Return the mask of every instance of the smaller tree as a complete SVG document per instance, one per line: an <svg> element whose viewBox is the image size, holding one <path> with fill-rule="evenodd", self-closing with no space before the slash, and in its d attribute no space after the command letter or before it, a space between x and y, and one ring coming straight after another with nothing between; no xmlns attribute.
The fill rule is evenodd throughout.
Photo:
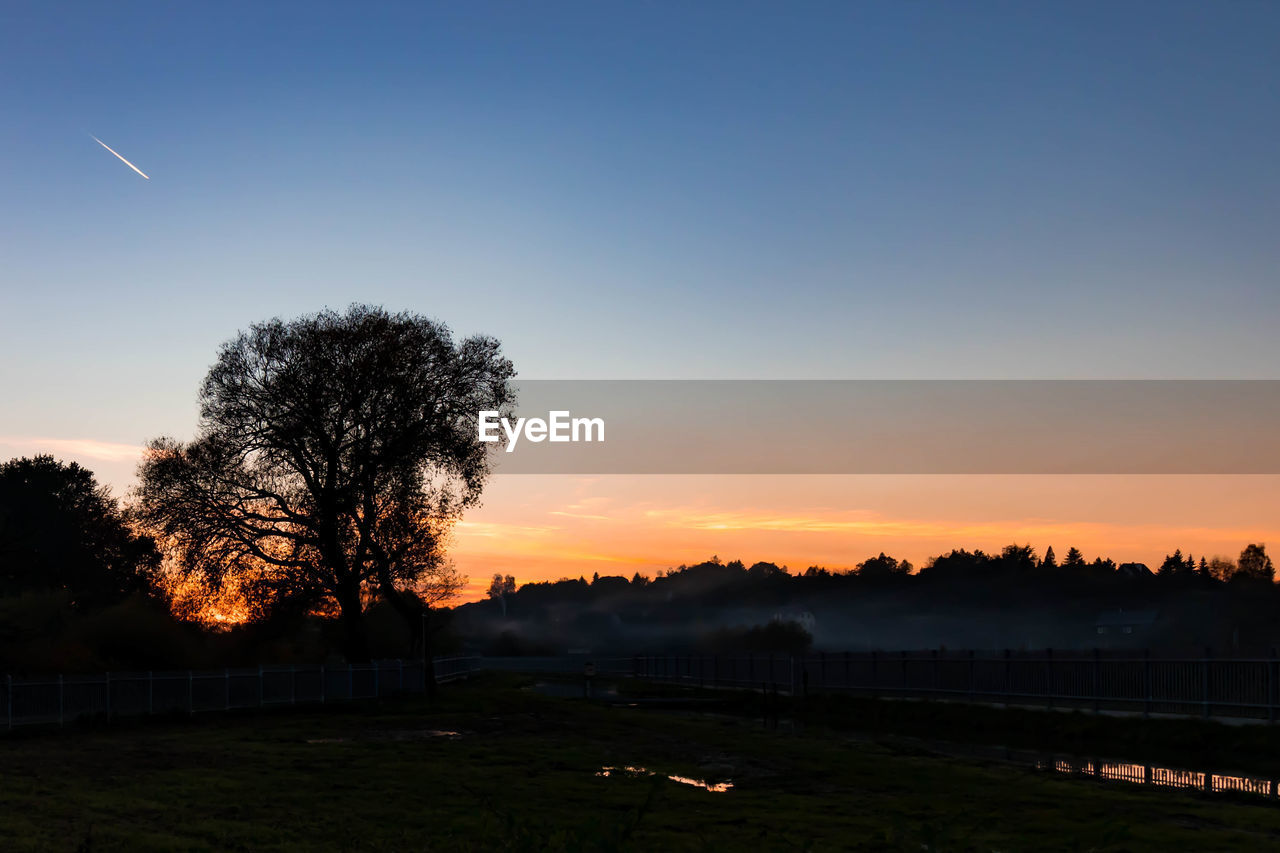
<svg viewBox="0 0 1280 853"><path fill-rule="evenodd" d="M1271 558L1265 553L1265 544L1250 544L1241 552L1237 565L1236 576L1259 581L1274 582L1275 571Z"/></svg>
<svg viewBox="0 0 1280 853"><path fill-rule="evenodd" d="M505 619L507 612L507 596L516 593L516 582L514 576L495 573L492 578L488 591L488 597L492 600L497 600L500 604L502 615Z"/></svg>
<svg viewBox="0 0 1280 853"><path fill-rule="evenodd" d="M0 593L9 595L31 591L66 590L74 606L81 608L114 602L136 592L149 590L161 558L152 539L134 534L108 489L98 484L92 473L73 462L64 464L46 454L32 458L17 458L0 466Z"/></svg>
<svg viewBox="0 0 1280 853"><path fill-rule="evenodd" d="M1048 546L1046 550L1044 557L1041 563L1042 569L1052 570L1058 567L1056 556L1052 546Z"/></svg>
<svg viewBox="0 0 1280 853"><path fill-rule="evenodd" d="M1084 559L1080 551L1075 546L1069 548L1062 565L1064 569L1077 570L1083 569L1086 564Z"/></svg>
<svg viewBox="0 0 1280 853"><path fill-rule="evenodd" d="M868 580L881 580L909 573L911 567L908 563L904 571L903 565L896 559L881 552L878 556L869 558L861 563L857 567L858 576Z"/></svg>
<svg viewBox="0 0 1280 853"><path fill-rule="evenodd" d="M493 598L498 598L507 595L513 594L516 590L516 582L514 576L495 573L492 578L488 591L488 597Z"/></svg>
<svg viewBox="0 0 1280 853"><path fill-rule="evenodd" d="M1214 556L1208 561L1207 570L1208 576L1219 582L1224 582L1228 581L1235 575L1237 568L1236 563L1231 559L1219 556Z"/></svg>
<svg viewBox="0 0 1280 853"><path fill-rule="evenodd" d="M1174 553L1166 556L1158 570L1157 575L1164 577L1168 577L1180 574L1183 570L1185 563L1181 553L1180 549L1176 549Z"/></svg>
<svg viewBox="0 0 1280 853"><path fill-rule="evenodd" d="M1034 569L1038 565L1034 549L1030 544L1020 545L1014 543L1004 547L999 556L995 558L998 563L997 571L1011 573L1025 573Z"/></svg>

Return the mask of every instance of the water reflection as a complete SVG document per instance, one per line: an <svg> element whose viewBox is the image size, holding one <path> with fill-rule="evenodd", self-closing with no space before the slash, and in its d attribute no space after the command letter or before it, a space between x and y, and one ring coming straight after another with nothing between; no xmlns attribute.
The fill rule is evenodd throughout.
<svg viewBox="0 0 1280 853"><path fill-rule="evenodd" d="M1212 792L1244 792L1272 798L1277 797L1277 781L1272 779L1211 773L1131 763L1111 763L1096 761L1075 761L1063 759L1050 759L1035 762L1037 769L1075 775L1086 775L1104 779L1165 787L1201 790Z"/></svg>
<svg viewBox="0 0 1280 853"><path fill-rule="evenodd" d="M733 788L732 782L722 782L714 783L677 775L666 775L668 780L682 784L700 788L712 792L725 792ZM608 777L613 774L624 773L632 775L654 776L656 773L645 768L636 766L612 767L605 766L594 775L601 777Z"/></svg>

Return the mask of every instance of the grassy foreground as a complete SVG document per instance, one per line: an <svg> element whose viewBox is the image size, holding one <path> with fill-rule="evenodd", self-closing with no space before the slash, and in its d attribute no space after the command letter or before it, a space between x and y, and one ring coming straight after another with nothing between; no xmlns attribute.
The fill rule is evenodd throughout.
<svg viewBox="0 0 1280 853"><path fill-rule="evenodd" d="M435 704L414 700L301 712L200 718L173 723L0 739L0 850L240 850L251 851L510 850L1219 850L1274 849L1280 842L1280 807L1258 800L1216 797L1056 777L1014 767L963 762L826 736L778 734L742 721L606 707L533 695L508 677L446 687ZM713 781L732 779L734 789L718 794L665 779L669 774ZM602 766L643 766L657 774L596 776Z"/></svg>

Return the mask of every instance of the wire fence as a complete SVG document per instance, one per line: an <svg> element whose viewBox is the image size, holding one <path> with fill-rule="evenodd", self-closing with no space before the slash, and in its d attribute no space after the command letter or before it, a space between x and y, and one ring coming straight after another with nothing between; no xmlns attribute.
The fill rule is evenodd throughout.
<svg viewBox="0 0 1280 853"><path fill-rule="evenodd" d="M423 660L385 660L365 664L274 666L212 670L125 672L35 677L5 676L0 686L6 729L27 725L63 725L82 718L217 711L287 705L324 704L424 692L426 682ZM435 658L432 667L436 684L468 677L478 670L478 657Z"/></svg>
<svg viewBox="0 0 1280 853"><path fill-rule="evenodd" d="M819 653L802 656L757 654L602 657L591 661L600 675L617 675L689 685L775 691L795 695L807 693L847 693L1109 711L1275 721L1280 710L1280 659L1274 655L1264 657L1166 656L1145 651L1022 652L1006 651L922 651ZM550 672L583 672L585 658L484 658L484 668Z"/></svg>

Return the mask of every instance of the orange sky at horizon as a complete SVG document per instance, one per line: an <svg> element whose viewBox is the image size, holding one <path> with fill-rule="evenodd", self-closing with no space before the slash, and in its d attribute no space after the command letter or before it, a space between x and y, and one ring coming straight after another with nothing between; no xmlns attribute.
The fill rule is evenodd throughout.
<svg viewBox="0 0 1280 853"><path fill-rule="evenodd" d="M811 564L844 570L881 551L922 567L930 557L958 548L994 551L1011 542L1030 543L1041 553L1051 544L1060 559L1073 544L1090 559L1098 555L1156 566L1175 547L1199 555L1235 557L1249 542L1280 542L1280 475L495 475L486 484L482 505L469 511L453 532L449 552L468 582L456 603L484 597L493 573L513 574L519 583L583 576L656 572L711 557L774 562L799 572ZM0 436L0 457L46 452L87 466L120 497L127 495L141 448L123 444Z"/></svg>
<svg viewBox="0 0 1280 853"><path fill-rule="evenodd" d="M1280 475L769 475L677 476L673 475L539 476L497 475L487 485L483 507L471 510L454 531L450 551L460 571L470 579L459 602L483 597L493 573L513 574L519 584L565 577L645 574L718 556L724 560L771 561L799 572L811 564L844 570L881 551L921 566L931 557L955 548L997 550L1010 542L1031 543L1041 555L1051 545L1060 559L1072 545L1086 555L1147 563L1154 570L1176 547L1195 555L1235 557L1250 542L1280 541Z"/></svg>

